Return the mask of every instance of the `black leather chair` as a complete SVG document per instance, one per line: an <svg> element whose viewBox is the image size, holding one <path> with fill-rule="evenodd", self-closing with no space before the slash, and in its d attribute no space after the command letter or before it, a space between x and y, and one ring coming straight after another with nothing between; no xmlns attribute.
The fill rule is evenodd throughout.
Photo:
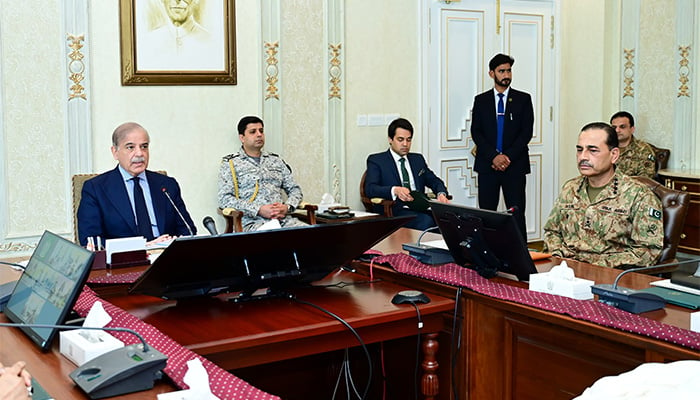
<svg viewBox="0 0 700 400"><path fill-rule="evenodd" d="M662 253L660 258L657 262L657 264L672 262L675 258L677 252L681 234L690 203L690 194L669 188L651 179L644 177L635 177L633 178L648 186L657 196L661 200L663 212L664 242Z"/></svg>

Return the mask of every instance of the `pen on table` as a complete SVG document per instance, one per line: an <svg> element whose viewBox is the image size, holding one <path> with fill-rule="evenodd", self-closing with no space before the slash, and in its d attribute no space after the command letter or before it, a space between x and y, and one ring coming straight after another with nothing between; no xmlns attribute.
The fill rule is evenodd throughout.
<svg viewBox="0 0 700 400"><path fill-rule="evenodd" d="M87 237L87 245L86 247L88 250L95 251L95 247L94 238L92 237Z"/></svg>
<svg viewBox="0 0 700 400"><path fill-rule="evenodd" d="M352 272L350 273L355 273L356 271L356 269L346 266L341 266L341 268L343 271Z"/></svg>
<svg viewBox="0 0 700 400"><path fill-rule="evenodd" d="M97 250L100 251L102 250L102 244L101 237L99 236L97 236Z"/></svg>

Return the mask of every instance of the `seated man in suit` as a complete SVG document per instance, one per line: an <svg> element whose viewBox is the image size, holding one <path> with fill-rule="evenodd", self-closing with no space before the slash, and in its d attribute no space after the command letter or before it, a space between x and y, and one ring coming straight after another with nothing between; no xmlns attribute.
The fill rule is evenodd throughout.
<svg viewBox="0 0 700 400"><path fill-rule="evenodd" d="M194 235L197 231L181 197L179 185L175 179L146 169L149 161L149 135L141 125L129 121L117 127L113 133L111 149L114 159L118 161L117 167L85 182L77 214L78 224L78 237L81 245L85 245L88 237L99 237L106 239L139 236L144 236L148 240L170 240L171 236Z"/></svg>
<svg viewBox="0 0 700 400"><path fill-rule="evenodd" d="M418 153L410 153L410 149L413 135L413 126L407 119L399 118L391 122L388 128L388 134L390 149L384 152L370 155L367 159L367 169L365 181L365 192L367 196L396 200L393 210L394 216L405 215L415 215L416 217L404 226L419 230L424 230L436 225L432 216L429 211L415 211L408 207L414 200L411 191L423 193L428 186L436 195L438 201L445 203L449 202L445 185L442 180L431 171L422 155Z"/></svg>
<svg viewBox="0 0 700 400"><path fill-rule="evenodd" d="M581 175L568 181L564 185L544 227L544 251L563 258L571 258L593 264L610 267L625 265L647 266L655 263L662 251L664 236L660 200L647 186L624 174L617 172L614 165L619 159L618 136L611 126L603 122L594 122L582 127L576 148L578 167Z"/></svg>
<svg viewBox="0 0 700 400"><path fill-rule="evenodd" d="M272 220L278 220L281 227L305 226L306 224L290 215L300 203L303 197L302 190L293 178L291 169L281 157L276 154L263 151L265 140L264 124L260 118L255 116L245 116L239 122L237 128L241 147L238 152L223 157L220 169L218 183L218 200L220 209L230 207L243 212L242 223L244 231L254 231Z"/></svg>

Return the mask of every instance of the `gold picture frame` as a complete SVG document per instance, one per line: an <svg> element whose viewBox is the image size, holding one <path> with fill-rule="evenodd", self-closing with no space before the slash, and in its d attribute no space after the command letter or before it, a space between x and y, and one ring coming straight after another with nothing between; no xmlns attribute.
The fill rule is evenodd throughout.
<svg viewBox="0 0 700 400"><path fill-rule="evenodd" d="M236 50L235 0L192 0L188 1L168 0L120 0L121 56L121 77L123 86L145 85L237 85Z"/></svg>

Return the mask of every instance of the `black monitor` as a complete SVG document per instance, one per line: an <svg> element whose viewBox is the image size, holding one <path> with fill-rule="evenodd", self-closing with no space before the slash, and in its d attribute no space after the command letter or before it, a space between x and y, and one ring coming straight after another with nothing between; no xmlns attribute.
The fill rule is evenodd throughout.
<svg viewBox="0 0 700 400"><path fill-rule="evenodd" d="M537 272L524 240L513 216L506 212L497 212L460 205L442 203L431 200L431 208L435 219L452 256L457 264L476 270L480 275L489 278L494 276L499 272L513 275L522 281L528 281L530 274Z"/></svg>
<svg viewBox="0 0 700 400"><path fill-rule="evenodd" d="M42 324L55 325L64 323L80 293L90 271L94 253L46 230L42 236L29 261L24 272L18 281L4 311L10 321L21 324ZM43 350L48 350L58 330L54 328L33 328L24 326L20 328Z"/></svg>
<svg viewBox="0 0 700 400"><path fill-rule="evenodd" d="M291 287L319 280L335 269L357 257L410 220L410 217L381 218L253 232L234 233L215 236L185 237L174 240L135 283L130 289L130 293L140 293L168 299L175 299L200 296L210 296L231 292L241 292L245 297L259 289L268 288L272 291L281 292Z"/></svg>

